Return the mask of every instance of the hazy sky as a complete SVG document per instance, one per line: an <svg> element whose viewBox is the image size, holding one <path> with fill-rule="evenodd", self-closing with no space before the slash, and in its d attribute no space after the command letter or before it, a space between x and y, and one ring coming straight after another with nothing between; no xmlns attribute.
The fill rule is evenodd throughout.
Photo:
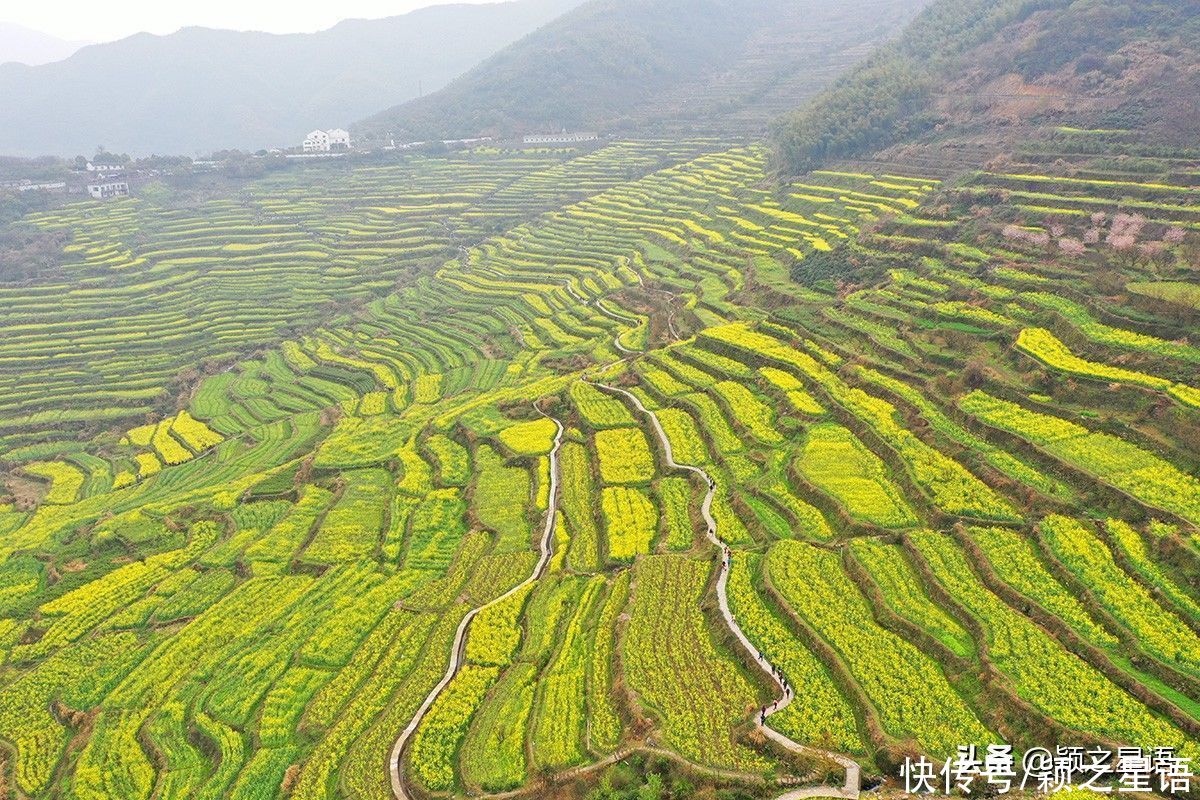
<svg viewBox="0 0 1200 800"><path fill-rule="evenodd" d="M5 0L0 6L0 21L16 23L69 40L110 41L141 31L163 34L191 25L242 30L259 30L280 33L317 31L346 18L376 18L400 14L425 6L457 2L482 2L487 0L341 0L337 2L305 0L202 0L198 2L182 2L178 0L36 0Z"/></svg>

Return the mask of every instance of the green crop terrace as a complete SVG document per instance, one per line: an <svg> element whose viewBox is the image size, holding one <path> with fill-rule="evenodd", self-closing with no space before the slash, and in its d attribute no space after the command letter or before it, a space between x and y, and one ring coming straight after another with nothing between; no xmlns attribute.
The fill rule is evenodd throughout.
<svg viewBox="0 0 1200 800"><path fill-rule="evenodd" d="M0 769L11 794L33 798L392 798L394 748L402 790L415 797L482 796L598 779L610 759L640 752L671 760L692 777L764 797L823 779L827 768L776 747L757 732L757 709L777 697L715 610L718 551L704 533L707 508L730 551L729 606L747 637L797 690L795 700L767 723L802 744L850 756L875 775L912 750L943 758L959 744L1093 742L1170 746L1200 757L1200 426L1197 318L1188 293L1146 291L1147 284L1195 284L1200 193L1174 164L1160 173L1108 174L1082 153L1052 176L1038 159L940 181L903 162L817 171L781 188L771 183L764 147L663 141L615 143L586 154L481 151L270 177L195 209L160 208L147 199L70 205L20 223L74 232L65 266L29 285L0 287L0 619ZM461 662L441 684L465 622Z"/></svg>

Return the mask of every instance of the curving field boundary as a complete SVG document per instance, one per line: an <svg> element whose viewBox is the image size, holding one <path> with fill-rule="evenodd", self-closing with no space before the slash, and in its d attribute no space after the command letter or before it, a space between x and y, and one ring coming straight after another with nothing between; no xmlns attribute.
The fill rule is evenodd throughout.
<svg viewBox="0 0 1200 800"><path fill-rule="evenodd" d="M655 413L647 409L636 395L621 388L602 384L592 384L598 388L624 396L650 421L662 446L668 467L689 472L703 478L708 488L701 506L701 512L706 525L706 537L721 550L722 555L717 584L717 598L720 612L728 628L762 672L779 688L780 696L770 704L760 709L756 717L756 727L767 737L786 750L803 756L835 762L846 770L846 780L842 786L818 786L793 789L780 796L777 800L803 800L807 798L843 798L847 800L856 800L860 795L861 774L859 765L849 757L798 743L766 725L767 718L787 707L795 697L795 692L782 675L750 641L737 622L729 606L727 588L732 552L726 543L718 537L716 521L711 511L717 485L709 473L698 466L676 462L669 440Z"/></svg>
<svg viewBox="0 0 1200 800"><path fill-rule="evenodd" d="M535 568L526 579L495 599L468 612L458 626L452 646L449 664L442 679L427 696L408 724L395 741L389 759L390 781L393 795L398 800L414 800L404 786L404 777L401 767L405 748L433 704L460 670L464 656L466 637L471 622L483 610L500 603L539 579L546 570L553 552L553 544L559 492L558 487L559 475L558 456L564 431L561 421L549 416L557 428L553 446L550 452L550 484L549 499L545 525L539 544L540 556Z"/></svg>

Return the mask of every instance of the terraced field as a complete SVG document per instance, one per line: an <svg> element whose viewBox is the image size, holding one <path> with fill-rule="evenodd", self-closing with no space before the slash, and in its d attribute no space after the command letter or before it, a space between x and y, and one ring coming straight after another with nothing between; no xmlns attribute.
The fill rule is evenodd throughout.
<svg viewBox="0 0 1200 800"><path fill-rule="evenodd" d="M813 784L854 797L858 774L891 774L898 752L945 757L961 744L1121 743L1200 753L1200 412L1195 399L1200 340L1185 293L1146 286L1195 283L1200 204L1196 163L1166 160L1130 175L1069 152L1053 176L1032 159L939 181L909 163L816 172L780 189L770 185L764 148L688 141L615 143L587 155L470 153L268 177L198 209L164 209L145 199L71 206L22 223L74 230L67 267L32 286L0 286L0 460L8 486L0 504L0 726L2 780L19 798L399 798L552 793L638 753L667 760L691 780L765 797Z"/></svg>
<svg viewBox="0 0 1200 800"><path fill-rule="evenodd" d="M710 141L616 144L595 154L545 153L481 155L469 158L420 159L347 171L315 167L261 180L236 197L209 200L193 207L165 208L137 198L96 206L78 204L27 220L39 229L72 231L66 263L33 287L0 287L0 439L8 448L23 440L14 432L31 427L50 437L69 422L105 426L165 410L196 382L193 373L219 371L258 347L274 346L397 290L469 245L571 199L583 198L657 166L687 159L714 146ZM259 396L252 385L235 390L249 400Z"/></svg>

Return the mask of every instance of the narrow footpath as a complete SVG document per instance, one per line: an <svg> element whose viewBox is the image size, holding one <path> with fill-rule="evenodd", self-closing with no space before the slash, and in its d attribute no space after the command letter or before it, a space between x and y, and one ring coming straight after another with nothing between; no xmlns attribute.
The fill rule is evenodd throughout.
<svg viewBox="0 0 1200 800"><path fill-rule="evenodd" d="M673 341L677 341L681 338L678 334L674 326L675 307L673 302L679 297L668 290L647 287L641 273L636 273L640 287L649 292L658 293L667 297L666 303L668 311L667 322L667 326Z"/></svg>
<svg viewBox="0 0 1200 800"><path fill-rule="evenodd" d="M843 786L822 786L798 788L785 793L776 800L803 800L807 798L841 798L855 800L859 797L861 784L860 767L854 760L844 755L800 744L766 725L766 719L787 707L795 697L794 691L783 675L750 641L737 622L729 607L727 587L731 565L732 551L718 535L716 521L712 514L712 506L717 486L712 477L699 466L676 463L670 442L656 415L645 407L637 396L627 390L603 384L592 384L598 388L624 396L644 415L649 418L661 443L667 463L671 468L690 472L702 478L708 489L700 508L706 527L707 538L721 550L722 555L717 584L717 593L719 610L729 629L765 675L778 687L780 694L778 699L758 711L755 722L757 727L762 733L780 746L796 754L837 763L846 770L846 780Z"/></svg>
<svg viewBox="0 0 1200 800"><path fill-rule="evenodd" d="M485 609L500 603L540 579L549 564L553 551L555 524L559 494L559 469L558 458L564 432L561 422L553 417L547 417L555 423L557 430L549 457L550 461L550 477L549 498L544 529L539 545L540 557L533 571L526 579L497 598L468 612L457 628L446 673L425 699L409 723L396 740L391 751L389 765L392 792L396 800L414 800L405 788L402 764L405 748L433 704L460 670L464 655L466 636L472 620Z"/></svg>
<svg viewBox="0 0 1200 800"><path fill-rule="evenodd" d="M602 299L597 298L591 305L606 316L617 321L633 325L631 331L624 331L616 335L613 340L615 348L628 356L640 355L643 351L630 349L621 342L621 336L636 329L645 323L638 319L614 312L603 305Z"/></svg>
<svg viewBox="0 0 1200 800"><path fill-rule="evenodd" d="M632 325L634 330L645 323L638 319L614 312L604 306L602 297L591 301L579 294L571 281L565 281L562 286L572 298L586 306L592 306L604 315L619 322ZM613 340L613 344L618 351L629 357L642 354L643 351L630 349L622 343L621 338L624 334L632 331L623 331L616 334Z"/></svg>

